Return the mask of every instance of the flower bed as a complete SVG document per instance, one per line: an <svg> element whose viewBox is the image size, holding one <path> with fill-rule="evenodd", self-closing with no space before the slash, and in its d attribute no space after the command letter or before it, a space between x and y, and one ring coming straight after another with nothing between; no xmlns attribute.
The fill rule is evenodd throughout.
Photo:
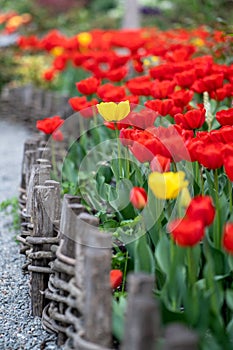
<svg viewBox="0 0 233 350"><path fill-rule="evenodd" d="M232 264L233 242L232 204L233 154L232 140L233 110L232 106L233 66L229 54L232 43L231 37L217 31L210 31L203 27L191 31L177 30L162 32L156 29L143 29L139 31L94 31L67 38L55 31L42 38L21 38L19 43L22 48L46 51L55 56L52 68L43 75L48 80L67 68L69 62L92 75L75 83L79 94L70 98L69 102L76 113L63 122L56 117L40 121L36 126L44 133L54 135L50 139L51 144L63 142L67 152L60 161L53 158L53 177L61 182L63 193L79 196L81 205L91 214L99 219L99 229L113 235L112 271L113 307L113 333L119 342L123 340L125 304L128 290L127 277L128 272L145 272L155 277L154 297L160 304L162 324L167 325L174 321L182 322L198 332L201 350L210 347L218 349L232 347L233 302L232 285Z"/></svg>

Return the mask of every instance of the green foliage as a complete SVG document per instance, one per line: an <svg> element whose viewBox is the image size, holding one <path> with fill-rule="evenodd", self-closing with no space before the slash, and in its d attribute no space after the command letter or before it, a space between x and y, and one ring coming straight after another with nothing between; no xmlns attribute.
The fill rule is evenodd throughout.
<svg viewBox="0 0 233 350"><path fill-rule="evenodd" d="M5 215L8 215L12 217L12 226L10 229L15 232L15 231L19 231L20 227L19 207L19 205L18 198L14 197L10 199L8 199L0 203L0 212L4 212Z"/></svg>

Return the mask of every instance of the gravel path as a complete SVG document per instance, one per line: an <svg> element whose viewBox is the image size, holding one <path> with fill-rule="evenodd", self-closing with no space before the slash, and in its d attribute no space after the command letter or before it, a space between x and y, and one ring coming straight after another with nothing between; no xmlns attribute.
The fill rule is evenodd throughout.
<svg viewBox="0 0 233 350"><path fill-rule="evenodd" d="M20 256L18 246L14 239L15 233L11 229L11 217L7 216L3 213L0 213L0 309L0 350L26 350L30 349L37 350L41 350L45 349L50 350L61 349L56 345L55 336L48 333L42 328L40 318L35 318L30 315L30 298L28 292L28 285L29 275L23 275L21 269L24 262L24 257ZM0 143L1 164L0 173L0 202L18 195L17 191L20 179L21 164L24 140L29 136L29 132L18 125L16 126L6 121L0 120L0 128L1 132Z"/></svg>

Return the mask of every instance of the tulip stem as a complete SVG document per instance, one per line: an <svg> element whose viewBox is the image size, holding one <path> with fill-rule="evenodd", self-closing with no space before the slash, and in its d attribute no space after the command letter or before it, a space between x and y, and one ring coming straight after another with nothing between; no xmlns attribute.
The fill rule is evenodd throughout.
<svg viewBox="0 0 233 350"><path fill-rule="evenodd" d="M126 281L127 268L128 264L128 259L129 257L128 252L127 250L125 258L125 262L123 274L122 290L122 293L124 293Z"/></svg>
<svg viewBox="0 0 233 350"><path fill-rule="evenodd" d="M51 137L51 150L52 164L52 168L55 179L56 181L58 178L57 168L56 161L55 146L55 142Z"/></svg>
<svg viewBox="0 0 233 350"><path fill-rule="evenodd" d="M115 133L117 141L118 154L118 158L119 172L119 177L120 179L123 178L123 171L122 167L121 154L121 146L120 142L119 137L117 126L117 123L115 123Z"/></svg>
<svg viewBox="0 0 233 350"><path fill-rule="evenodd" d="M228 178L228 186L229 200L229 204L230 214L232 211L232 183Z"/></svg>
<svg viewBox="0 0 233 350"><path fill-rule="evenodd" d="M93 119L94 123L94 127L98 126L97 125L97 115L96 110L94 105L93 104L91 108L92 108Z"/></svg>
<svg viewBox="0 0 233 350"><path fill-rule="evenodd" d="M191 247L187 247L187 261L188 273L188 277L190 286L193 286L196 280L195 274L195 270L192 268L196 265L195 264L193 257L193 248Z"/></svg>
<svg viewBox="0 0 233 350"><path fill-rule="evenodd" d="M220 224L219 207L219 199L218 190L219 186L218 181L218 171L216 168L214 171L214 178L215 196L216 216L216 222L214 228L214 243L216 248L220 248L221 247L220 232Z"/></svg>
<svg viewBox="0 0 233 350"><path fill-rule="evenodd" d="M173 264L174 254L175 254L174 249L174 244L175 244L171 236L170 239L170 260L171 266Z"/></svg>

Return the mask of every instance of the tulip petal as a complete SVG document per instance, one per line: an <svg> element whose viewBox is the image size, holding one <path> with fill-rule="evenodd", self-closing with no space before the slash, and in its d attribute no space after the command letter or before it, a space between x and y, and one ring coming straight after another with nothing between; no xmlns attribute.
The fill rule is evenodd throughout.
<svg viewBox="0 0 233 350"><path fill-rule="evenodd" d="M98 111L103 118L107 121L111 121L116 120L117 108L117 104L113 102L105 102L107 103L101 102L103 103L97 104L97 107Z"/></svg>
<svg viewBox="0 0 233 350"><path fill-rule="evenodd" d="M117 109L116 120L119 121L123 119L129 114L130 110L130 107L128 99L127 101L123 101L121 102L117 105Z"/></svg>

